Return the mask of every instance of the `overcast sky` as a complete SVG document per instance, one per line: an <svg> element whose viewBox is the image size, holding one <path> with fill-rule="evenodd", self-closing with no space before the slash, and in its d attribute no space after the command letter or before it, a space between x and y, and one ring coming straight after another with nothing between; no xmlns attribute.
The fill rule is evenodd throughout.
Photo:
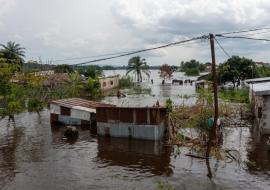
<svg viewBox="0 0 270 190"><path fill-rule="evenodd" d="M26 59L38 59L39 55L44 62L49 59L53 60L79 57L83 57L122 52L152 47L204 34L238 30L270 26L270 0L154 0L0 0L0 44L9 41L15 41L26 48ZM173 65L179 65L181 60L196 59L203 62L210 61L209 41L200 41L195 43L139 54L141 57L145 57L149 65L157 65L165 63ZM230 54L248 57L258 61L270 62L269 50L270 43L242 40L223 39L219 41ZM97 64L116 65L126 65L129 57L100 62ZM217 46L217 62L222 62L226 57L222 51ZM93 58L66 61L66 63L76 63L93 59ZM257 37L270 38L269 32L252 36Z"/></svg>

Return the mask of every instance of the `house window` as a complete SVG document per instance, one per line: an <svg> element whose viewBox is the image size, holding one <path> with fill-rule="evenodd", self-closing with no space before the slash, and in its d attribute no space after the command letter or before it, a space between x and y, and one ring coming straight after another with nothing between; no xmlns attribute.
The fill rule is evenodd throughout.
<svg viewBox="0 0 270 190"><path fill-rule="evenodd" d="M103 82L103 87L106 87L106 82Z"/></svg>
<svg viewBox="0 0 270 190"><path fill-rule="evenodd" d="M110 81L110 84L113 85L113 81Z"/></svg>

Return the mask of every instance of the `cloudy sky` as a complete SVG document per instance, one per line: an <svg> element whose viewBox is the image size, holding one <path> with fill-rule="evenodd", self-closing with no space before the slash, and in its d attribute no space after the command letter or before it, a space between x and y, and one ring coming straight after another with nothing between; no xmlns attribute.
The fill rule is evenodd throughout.
<svg viewBox="0 0 270 190"><path fill-rule="evenodd" d="M85 57L129 51L157 46L209 33L218 33L253 28L270 27L270 0L264 0L152 0L0 0L0 44L9 41L16 41L26 48L26 59L36 59L40 56L43 61ZM179 65L180 61L194 59L202 61L210 61L209 41L199 41L182 45L140 54L140 56L145 57L150 65L157 65L165 63ZM270 43L245 40L223 39L219 41L230 54L249 57L257 61L270 62L269 50ZM126 65L129 57L100 62L97 64L116 65ZM222 62L226 57L222 51L217 46L217 61ZM250 37L257 37L270 38L270 33L264 31ZM78 59L64 62L69 64L83 62L94 58Z"/></svg>

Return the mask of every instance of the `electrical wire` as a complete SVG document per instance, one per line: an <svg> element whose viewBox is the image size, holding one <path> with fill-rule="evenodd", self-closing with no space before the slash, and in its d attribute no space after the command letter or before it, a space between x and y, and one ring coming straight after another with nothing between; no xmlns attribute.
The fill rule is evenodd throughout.
<svg viewBox="0 0 270 190"><path fill-rule="evenodd" d="M241 39L255 40L260 41L266 41L270 42L270 39L258 38L254 38L242 36L226 36L218 34L218 35L215 36L225 38Z"/></svg>
<svg viewBox="0 0 270 190"><path fill-rule="evenodd" d="M112 53L97 55L82 57L76 57L72 58L60 59L52 60L52 62L68 61L75 60L83 59L92 58L100 57L109 56L122 54L130 52L131 51L126 51L124 52ZM133 51L138 51L136 50L130 50Z"/></svg>
<svg viewBox="0 0 270 190"><path fill-rule="evenodd" d="M228 58L231 58L230 54L228 53L220 43L216 38L214 38L218 45L224 53L227 57L228 55Z"/></svg>
<svg viewBox="0 0 270 190"><path fill-rule="evenodd" d="M266 27L264 28L259 28L244 30L238 31L228 32L217 34L215 35L222 35L235 34L244 33L257 31L264 30L269 30L270 28L270 27Z"/></svg>
<svg viewBox="0 0 270 190"><path fill-rule="evenodd" d="M73 64L71 65L76 65L76 66L80 65L84 65L85 64L97 62L107 60L113 59L126 56L135 54L149 51L165 48L172 46L173 46L184 43L197 40L202 39L208 38L208 36L198 36L200 37L196 37L185 40L180 41L171 43L164 45L156 47L144 49L136 51L126 53L114 56L98 59L93 60L79 63Z"/></svg>

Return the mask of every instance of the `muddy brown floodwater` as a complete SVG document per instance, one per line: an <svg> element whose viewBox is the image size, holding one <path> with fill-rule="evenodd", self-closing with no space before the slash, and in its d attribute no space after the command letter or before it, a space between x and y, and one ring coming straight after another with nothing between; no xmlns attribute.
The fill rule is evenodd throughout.
<svg viewBox="0 0 270 190"><path fill-rule="evenodd" d="M68 142L62 138L63 134L63 128L59 127L51 127L49 121L49 112L46 110L41 113L41 117L34 113L23 113L15 116L16 120L16 125L15 127L5 119L0 121L0 190L41 190L98 189L157 189L157 183L160 181L167 182L177 189L205 190L224 189L269 189L270 185L270 159L269 146L253 138L248 127L234 128L226 128L224 132L224 146L242 152L239 156L240 162L225 162L221 160L210 159L210 168L213 174L212 181L207 176L208 170L205 161L183 155L193 151L186 148L179 148L172 146L166 146L162 142L158 142L98 137L93 130L79 128L79 138L74 142Z"/></svg>

